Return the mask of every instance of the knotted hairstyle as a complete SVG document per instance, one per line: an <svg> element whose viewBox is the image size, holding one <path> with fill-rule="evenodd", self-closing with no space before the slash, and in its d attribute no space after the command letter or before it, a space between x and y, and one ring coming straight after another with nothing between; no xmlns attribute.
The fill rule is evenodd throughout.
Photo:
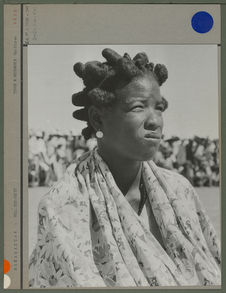
<svg viewBox="0 0 226 293"><path fill-rule="evenodd" d="M94 61L88 62L84 64L80 62L74 65L74 71L76 75L83 79L83 81L85 88L80 92L73 94L72 99L72 103L76 106L84 107L73 112L73 117L79 120L86 121L88 126L81 131L85 139L89 139L95 132L89 121L88 112L89 107L92 105L99 107L110 107L117 99L115 92L115 90L126 84L132 81L136 77L151 73L154 77L160 86L165 82L168 77L168 72L165 66L161 64L152 64L145 53L139 53L132 59L126 52L123 57L121 56L113 50L107 48L102 51L102 55L108 61L103 63L102 62ZM164 109L168 108L168 103L163 97L164 105Z"/></svg>

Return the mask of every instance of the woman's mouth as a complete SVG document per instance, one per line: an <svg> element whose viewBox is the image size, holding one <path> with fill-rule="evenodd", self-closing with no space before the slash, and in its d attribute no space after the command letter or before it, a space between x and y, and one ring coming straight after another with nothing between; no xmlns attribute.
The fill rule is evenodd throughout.
<svg viewBox="0 0 226 293"><path fill-rule="evenodd" d="M162 136L160 133L148 133L144 135L145 139L152 140L160 140Z"/></svg>

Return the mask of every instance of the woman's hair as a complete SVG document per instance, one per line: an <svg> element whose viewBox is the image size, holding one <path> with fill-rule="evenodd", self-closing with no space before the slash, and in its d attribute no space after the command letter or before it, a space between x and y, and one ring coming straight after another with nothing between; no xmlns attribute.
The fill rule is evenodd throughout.
<svg viewBox="0 0 226 293"><path fill-rule="evenodd" d="M109 107L117 100L117 96L115 93L116 89L120 88L132 81L133 79L146 74L152 74L160 86L165 82L168 77L168 72L165 66L161 64L152 64L145 53L139 53L132 59L126 52L123 57L121 56L113 50L107 48L102 51L102 55L108 61L104 62L93 61L83 64L79 62L74 65L74 71L83 81L85 88L80 92L73 94L72 99L72 103L76 106L81 106L82 108L73 112L73 117L80 120L87 122L87 127L82 130L82 133L85 139L89 139L93 134L95 132L89 121L88 112L89 106L94 105L98 107ZM165 109L168 107L168 102L163 98Z"/></svg>

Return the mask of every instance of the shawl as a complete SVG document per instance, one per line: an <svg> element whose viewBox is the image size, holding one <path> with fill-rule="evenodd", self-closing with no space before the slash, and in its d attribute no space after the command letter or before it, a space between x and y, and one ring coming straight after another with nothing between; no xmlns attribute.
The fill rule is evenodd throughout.
<svg viewBox="0 0 226 293"><path fill-rule="evenodd" d="M107 165L95 149L83 155L76 165L72 164L68 169L63 179L54 186L50 190L40 201L38 212L38 229L37 244L30 257L29 272L29 286L35 288L60 287L120 287L149 286L204 286L221 284L220 261L220 249L214 228L201 204L196 192L187 179L177 173L157 167L153 161L142 162L142 174L149 201L163 240L164 247L157 241L142 218L136 213L118 187Z"/></svg>

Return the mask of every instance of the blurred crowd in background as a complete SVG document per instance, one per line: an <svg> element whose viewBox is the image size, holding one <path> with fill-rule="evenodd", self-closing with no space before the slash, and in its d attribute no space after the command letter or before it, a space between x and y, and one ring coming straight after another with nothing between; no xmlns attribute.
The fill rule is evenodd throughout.
<svg viewBox="0 0 226 293"><path fill-rule="evenodd" d="M92 138L86 141L81 135L76 135L71 131L66 131L62 132L58 131L47 132L38 130L39 131L29 130L29 144L28 173L29 187L46 186L50 186L55 182L62 178L66 169L71 162L79 158L83 153L93 149L96 145L96 139ZM218 140L212 140L208 138L202 138L197 136L187 139L182 139L174 136L167 139L163 139L154 160L158 166L175 171L183 175L195 186L219 186L219 144Z"/></svg>

